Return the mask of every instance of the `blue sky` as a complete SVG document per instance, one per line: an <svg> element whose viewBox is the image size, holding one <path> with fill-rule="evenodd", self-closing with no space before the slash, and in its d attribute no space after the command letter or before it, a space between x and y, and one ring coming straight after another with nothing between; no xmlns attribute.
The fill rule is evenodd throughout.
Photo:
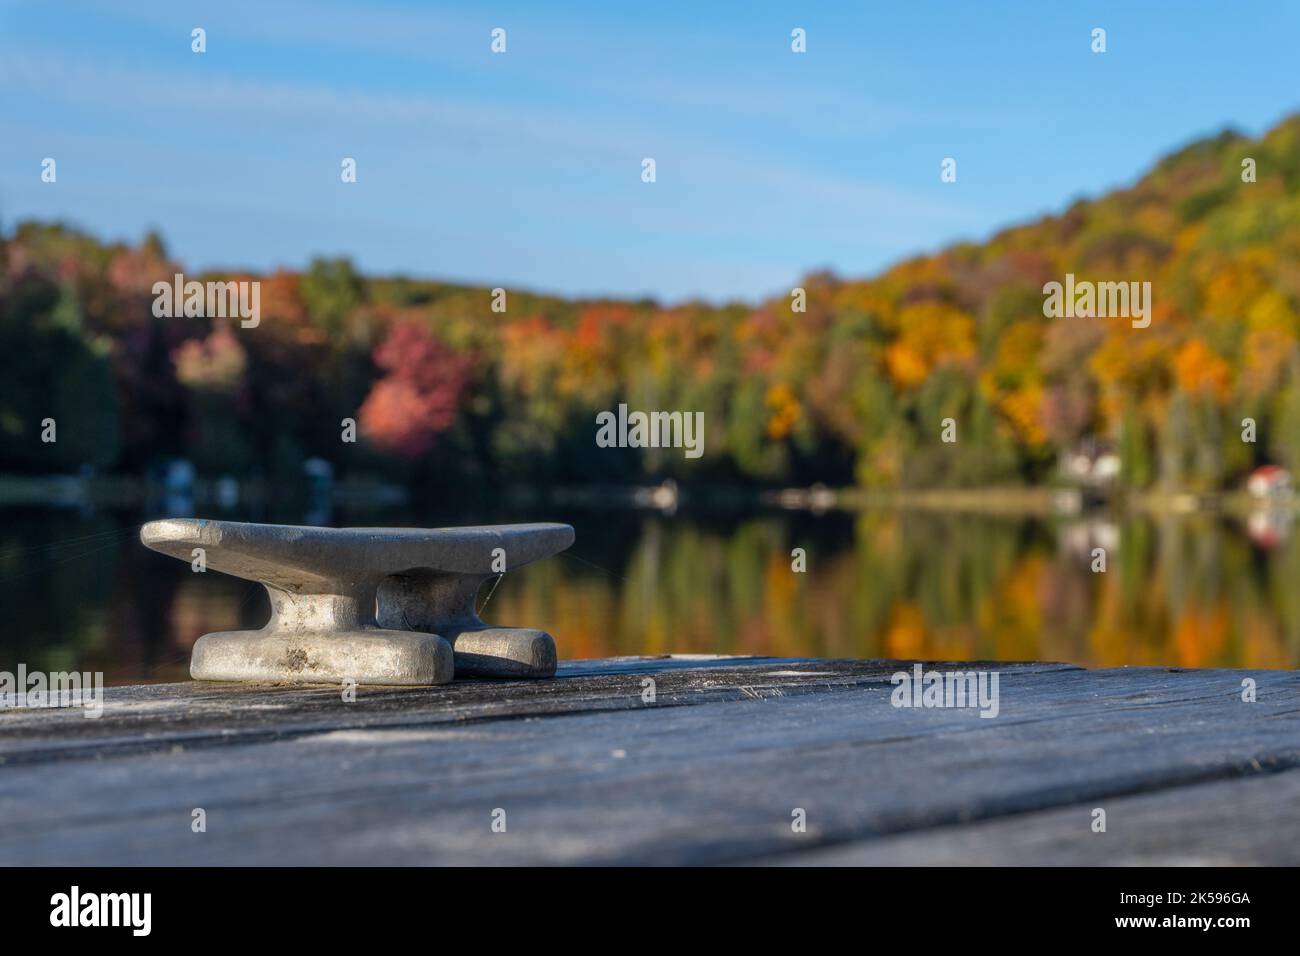
<svg viewBox="0 0 1300 956"><path fill-rule="evenodd" d="M1229 124L1255 135L1300 106L1296 60L1300 5L1289 0L1068 2L582 3L342 3L335 0L0 2L0 221L64 218L105 238L137 240L154 226L186 267L302 267L315 255L349 255L361 269L577 294L754 300L787 289L812 268L866 276L901 258L1064 207L1071 199L1130 182L1169 149ZM940 161L958 159L958 183L940 183ZM340 160L358 161L358 183L340 183ZM58 183L40 183L40 162L57 158ZM507 54L490 53L490 30L507 30ZM207 29L208 52L191 53L190 30ZM807 54L789 51L793 27L807 30ZM641 183L641 159L656 159L658 182ZM1106 28L1108 52L1090 52L1090 32Z"/></svg>

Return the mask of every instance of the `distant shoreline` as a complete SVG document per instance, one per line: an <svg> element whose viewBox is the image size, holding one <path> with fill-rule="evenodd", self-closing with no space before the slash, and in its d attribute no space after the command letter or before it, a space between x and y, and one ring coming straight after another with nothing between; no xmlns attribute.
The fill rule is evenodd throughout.
<svg viewBox="0 0 1300 956"><path fill-rule="evenodd" d="M756 508L818 513L837 511L905 510L1054 517L1099 513L1175 515L1212 513L1245 514L1255 511L1300 513L1300 499L1295 496L1261 501L1242 491L1205 492L1132 492L1089 502L1078 488L1041 486L892 490L814 486L777 489L713 485L679 486L671 479L657 485L503 485L499 490L503 505L552 504L588 509L644 509L671 513L680 508L711 510L748 510ZM169 489L156 480L134 476L26 475L0 474L0 508L22 506L136 508L178 497L198 506L218 505L230 511L242 506L266 504L272 497L295 499L310 497L304 489L273 488L263 478L237 482L237 505L222 501L222 479L197 479L188 489ZM327 492L333 504L380 509L421 503L400 486L361 478L338 482Z"/></svg>

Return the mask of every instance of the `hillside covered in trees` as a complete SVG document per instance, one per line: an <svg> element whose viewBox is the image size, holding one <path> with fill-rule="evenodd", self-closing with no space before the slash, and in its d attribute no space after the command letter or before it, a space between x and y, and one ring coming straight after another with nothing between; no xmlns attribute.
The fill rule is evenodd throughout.
<svg viewBox="0 0 1300 956"><path fill-rule="evenodd" d="M1263 461L1300 468L1300 117L1292 117L1255 141L1227 131L1170 154L1132 186L999 233L985 243L957 245L856 281L819 273L805 277L806 312L786 295L752 306L566 300L507 289L506 312L494 312L492 290L432 281L361 276L344 260L316 260L304 271L262 275L191 275L152 234L137 246L105 243L62 224L19 223L0 236L0 472L68 473L89 464L104 472L139 473L174 455L190 458L204 474L297 476L306 457L319 456L348 471L408 480L638 481L663 476L761 484L812 483L914 488L1040 483L1053 477L1060 454L1091 438L1115 443L1128 486L1202 489L1226 486ZM594 443L596 414L624 402L634 409L704 411L707 437L699 461L670 450L606 450ZM190 279L261 279L261 323L254 329L221 319L154 317L152 286L178 272ZM1140 330L1122 319L1044 318L1043 285L1069 273L1079 280L1151 282L1152 322ZM956 446L940 441L942 419L959 422ZM340 421L358 421L358 443L340 441ZM58 443L41 443L41 421L58 421ZM1241 442L1241 421L1257 421L1257 442ZM1246 159L1254 160L1255 182L1242 181Z"/></svg>

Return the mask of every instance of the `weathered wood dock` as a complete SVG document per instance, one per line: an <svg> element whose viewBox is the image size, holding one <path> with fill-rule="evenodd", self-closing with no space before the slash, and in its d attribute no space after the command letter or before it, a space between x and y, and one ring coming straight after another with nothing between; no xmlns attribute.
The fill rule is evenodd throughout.
<svg viewBox="0 0 1300 956"><path fill-rule="evenodd" d="M984 719L976 709L894 707L890 676L913 662L671 657L562 662L556 679L532 682L467 681L422 689L361 687L350 704L337 688L188 683L109 688L102 717L88 720L79 709L0 711L0 864L906 864L1300 864L1300 672L1136 668L1093 670L1051 663L926 664L927 669L1000 672L999 716ZM1256 702L1242 701L1245 678L1256 681ZM1105 810L1106 832L1094 831L1097 808ZM195 833L200 808L207 830Z"/></svg>

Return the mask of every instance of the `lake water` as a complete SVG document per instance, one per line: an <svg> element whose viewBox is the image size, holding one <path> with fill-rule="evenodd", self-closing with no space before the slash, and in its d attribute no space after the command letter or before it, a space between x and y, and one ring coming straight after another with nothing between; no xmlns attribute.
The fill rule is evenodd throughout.
<svg viewBox="0 0 1300 956"><path fill-rule="evenodd" d="M1293 668L1300 664L1300 542L1281 521L1231 519L1204 514L1155 520L1088 518L1052 520L912 512L702 514L635 511L567 511L550 506L539 513L332 515L337 525L436 525L548 519L572 522L578 537L570 553L507 574L491 595L483 616L494 623L542 627L556 636L562 658L677 653L956 659L1047 659L1094 666L1151 665ZM144 514L13 508L0 511L0 669L102 670L110 683L185 679L193 640L208 631L259 627L270 613L263 588L213 571L196 575L187 564L145 550L136 537ZM1106 572L1092 572L1093 548L1106 549ZM255 519L304 524L304 515L257 515ZM793 572L791 551L805 550L807 571Z"/></svg>

